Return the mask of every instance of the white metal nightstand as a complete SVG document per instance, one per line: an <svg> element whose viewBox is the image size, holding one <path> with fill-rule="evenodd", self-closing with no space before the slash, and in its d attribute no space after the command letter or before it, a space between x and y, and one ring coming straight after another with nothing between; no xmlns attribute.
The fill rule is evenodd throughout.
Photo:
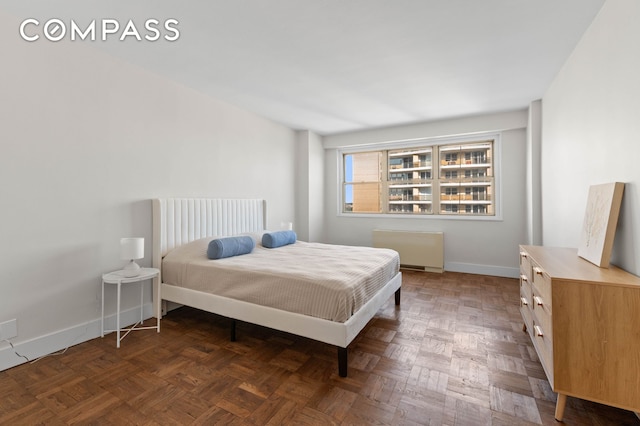
<svg viewBox="0 0 640 426"><path fill-rule="evenodd" d="M155 326L139 327L138 325L143 323L143 299L144 287L142 284L143 281L154 278L159 274L159 270L155 268L140 268L140 274L134 277L125 277L123 270L107 273L102 275L102 308L101 331L101 337L104 337L105 332L111 332L116 331L117 335L117 348L119 348L121 340L128 335L132 331L137 330L156 329L159 333L159 320ZM140 306L140 321L128 328L121 329L120 324L120 311L121 285L124 284L134 283L135 282L140 283L140 293L141 297ZM116 330L104 330L104 292L105 284L117 284L117 301L116 326ZM127 332L121 337L121 331Z"/></svg>

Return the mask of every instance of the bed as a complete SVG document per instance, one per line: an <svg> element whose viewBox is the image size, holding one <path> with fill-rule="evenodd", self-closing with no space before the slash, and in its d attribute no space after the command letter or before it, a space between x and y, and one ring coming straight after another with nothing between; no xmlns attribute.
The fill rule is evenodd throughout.
<svg viewBox="0 0 640 426"><path fill-rule="evenodd" d="M391 296L395 294L395 303L399 306L402 277L397 254L391 250L310 243L298 241L285 247L270 249L260 246L260 235L266 231L266 202L259 199L216 199L166 198L152 200L153 220L152 264L162 272L154 281L154 314L160 323L168 302L193 307L232 319L231 339L235 340L235 321L243 321L301 336L336 346L338 354L338 372L341 377L347 377L347 347ZM328 304L339 306L334 312L326 313L326 309L317 313L276 304L262 297L240 299L235 295L219 290L212 290L207 286L227 282L227 287L238 288L233 282L244 283L261 282L261 275L271 277L266 283L276 286L272 293L282 293L282 287L289 281L295 283L301 280L310 285L327 286L320 276L331 271L331 275L342 275L348 287L352 287L348 281L358 281L362 278L375 283L366 293L344 303L340 298ZM255 249L249 254L221 260L208 260L204 248L213 238L250 234L257 242ZM322 268L314 273L311 260L295 260L299 267L286 265L287 259L296 256L312 256ZM372 277L362 277L348 269L345 259L354 264L362 263L360 269L372 270ZM273 270L262 270L261 261L282 266L283 277L275 278ZM386 263L381 273L374 258L378 256ZM197 286L179 281L195 275ZM208 273L205 269L211 264L220 269ZM346 250L354 253L343 254L334 250ZM189 260L192 253L199 257ZM185 264L174 265L185 260Z"/></svg>

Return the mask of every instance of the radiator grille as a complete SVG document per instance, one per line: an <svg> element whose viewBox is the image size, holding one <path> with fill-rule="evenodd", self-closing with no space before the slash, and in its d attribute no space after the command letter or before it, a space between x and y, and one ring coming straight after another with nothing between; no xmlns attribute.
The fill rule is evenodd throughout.
<svg viewBox="0 0 640 426"><path fill-rule="evenodd" d="M373 247L388 248L398 251L400 257L401 268L416 269L425 271L442 273L444 270L443 232L408 231L390 230L373 230Z"/></svg>

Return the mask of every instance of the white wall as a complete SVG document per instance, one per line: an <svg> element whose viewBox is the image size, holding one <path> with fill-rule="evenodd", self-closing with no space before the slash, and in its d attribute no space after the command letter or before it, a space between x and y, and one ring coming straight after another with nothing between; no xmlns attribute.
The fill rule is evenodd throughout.
<svg viewBox="0 0 640 426"><path fill-rule="evenodd" d="M296 205L296 220L293 226L299 239L305 241L318 242L323 240L324 226L324 152L322 144L322 137L310 131L297 131L296 191L297 196Z"/></svg>
<svg viewBox="0 0 640 426"><path fill-rule="evenodd" d="M549 246L564 246L575 247L579 245L589 186L602 183L617 181L626 182L621 214L615 239L612 262L635 274L640 274L640 142L640 25L640 3L636 0L608 0L543 97L542 106L542 164L543 244Z"/></svg>
<svg viewBox="0 0 640 426"><path fill-rule="evenodd" d="M326 238L329 243L360 245L372 245L372 230L377 228L408 230L443 231L445 238L445 269L451 271L469 272L503 276L518 276L518 245L526 241L526 130L528 115L526 110L499 114L493 114L348 133L324 137L325 155L325 208ZM428 137L450 136L493 131L502 131L502 189L503 219L498 221L472 220L454 220L437 217L415 218L385 218L380 216L360 217L339 216L337 147Z"/></svg>
<svg viewBox="0 0 640 426"><path fill-rule="evenodd" d="M151 198L165 196L267 198L270 229L294 218L295 131L202 95L99 52L86 43L58 42L27 43L18 37L18 20L0 12L0 48L3 64L0 68L0 179L2 191L0 201L0 321L18 319L18 337L11 341L29 359L96 336L100 315L100 274L119 268L125 263L119 259L119 238L126 236L146 237L144 266L150 266L151 228ZM0 342L0 370L24 361L13 354L7 343ZM123 293L123 309L135 307L140 294L131 287ZM108 290L107 314L113 314L115 307L113 288Z"/></svg>
<svg viewBox="0 0 640 426"><path fill-rule="evenodd" d="M527 132L527 178L526 182L527 194L527 234L526 243L534 245L542 245L542 216L541 171L541 133L542 129L541 114L542 105L541 100L536 100L530 104L529 109Z"/></svg>

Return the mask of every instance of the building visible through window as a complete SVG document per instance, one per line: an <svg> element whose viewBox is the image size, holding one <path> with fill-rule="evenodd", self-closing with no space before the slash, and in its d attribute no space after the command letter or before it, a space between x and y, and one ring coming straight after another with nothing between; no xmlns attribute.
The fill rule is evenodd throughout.
<svg viewBox="0 0 640 426"><path fill-rule="evenodd" d="M390 149L342 153L343 174L342 191L343 213L381 213L430 215L495 215L495 169L493 156L495 139L456 143L401 147Z"/></svg>

